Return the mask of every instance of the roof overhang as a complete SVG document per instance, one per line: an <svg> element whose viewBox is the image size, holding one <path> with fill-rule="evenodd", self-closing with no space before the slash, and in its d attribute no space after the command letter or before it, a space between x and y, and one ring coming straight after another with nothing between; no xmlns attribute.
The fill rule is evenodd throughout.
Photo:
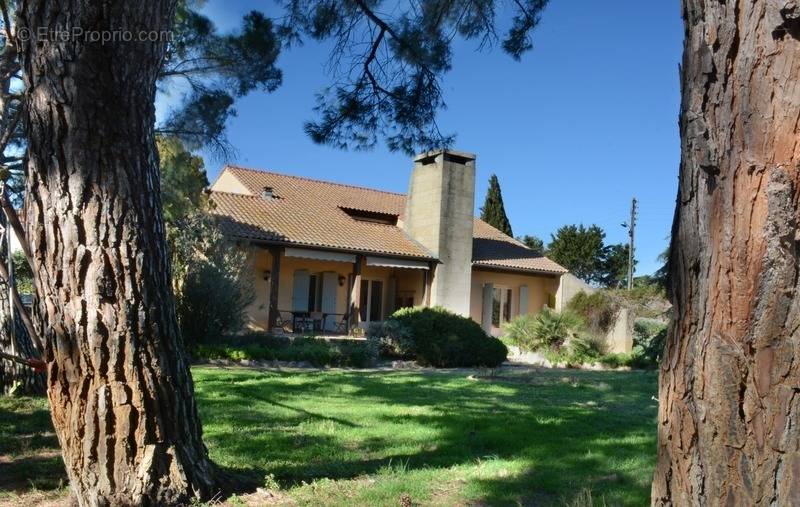
<svg viewBox="0 0 800 507"><path fill-rule="evenodd" d="M388 252L376 251L357 249L340 248L301 243L276 240L266 240L257 238L233 236L227 236L233 240L245 241L256 246L267 248L272 247L295 248L324 252L339 252L347 254L351 254L369 256L377 256L384 258L403 260L413 260L425 262L426 264L431 262L438 263L439 259L432 257L426 257L410 256Z"/></svg>
<svg viewBox="0 0 800 507"><path fill-rule="evenodd" d="M509 273L532 276L536 276L557 279L561 277L565 272L557 272L522 268L518 268L506 266L490 265L472 262L472 268L473 270Z"/></svg>

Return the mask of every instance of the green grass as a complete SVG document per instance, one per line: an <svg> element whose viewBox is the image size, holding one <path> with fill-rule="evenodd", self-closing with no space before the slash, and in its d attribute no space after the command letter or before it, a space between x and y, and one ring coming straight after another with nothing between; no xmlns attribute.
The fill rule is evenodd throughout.
<svg viewBox="0 0 800 507"><path fill-rule="evenodd" d="M57 439L52 430L48 403L45 398L9 397L0 395L0 503L15 498L19 493L59 490L66 484L66 475L61 459Z"/></svg>
<svg viewBox="0 0 800 507"><path fill-rule="evenodd" d="M655 453L656 403L649 398L656 393L656 375L649 372L589 372L539 371L491 381L470 381L464 372L436 373L330 371L298 373L197 368L194 372L207 444L216 463L256 477L272 474L285 493L300 504L350 505L396 505L401 494L408 494L414 502L441 504L476 502L490 505L515 504L560 504L570 500L586 488L609 505L647 505Z"/></svg>
<svg viewBox="0 0 800 507"><path fill-rule="evenodd" d="M277 492L277 499L301 505L397 505L406 494L415 505L564 505L590 493L596 505L647 505L655 455L656 375L652 372L517 371L504 369L499 379L469 380L468 372L322 371L262 371L234 368L199 367L193 370L206 443L213 459L228 470ZM32 417L40 427L47 406L40 400L19 399L12 403L0 397L0 456L15 453L14 435L33 427L25 420Z"/></svg>

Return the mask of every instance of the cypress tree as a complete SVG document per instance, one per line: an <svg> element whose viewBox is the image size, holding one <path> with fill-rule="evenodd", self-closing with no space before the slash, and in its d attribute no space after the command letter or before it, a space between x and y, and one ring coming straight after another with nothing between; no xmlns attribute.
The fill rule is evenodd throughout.
<svg viewBox="0 0 800 507"><path fill-rule="evenodd" d="M496 175L492 174L489 181L489 185L484 204L481 208L481 219L506 234L513 237L511 225L505 212L502 195L498 179Z"/></svg>

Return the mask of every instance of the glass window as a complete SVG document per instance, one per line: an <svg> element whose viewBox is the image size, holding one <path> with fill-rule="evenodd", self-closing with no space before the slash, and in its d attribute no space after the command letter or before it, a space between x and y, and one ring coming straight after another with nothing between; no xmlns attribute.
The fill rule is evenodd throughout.
<svg viewBox="0 0 800 507"><path fill-rule="evenodd" d="M412 291L402 291L395 299L395 309L410 308L414 306L414 296Z"/></svg>
<svg viewBox="0 0 800 507"><path fill-rule="evenodd" d="M505 300L503 303L503 322L507 322L511 320L511 309L512 293L512 289L506 289L506 295Z"/></svg>
<svg viewBox="0 0 800 507"><path fill-rule="evenodd" d="M317 276L312 274L309 278L308 304L308 311L316 311L318 307L316 303L317 303Z"/></svg>
<svg viewBox="0 0 800 507"><path fill-rule="evenodd" d="M365 280L361 280L360 297L359 305L360 319L363 322L367 321L368 310L369 292L369 281Z"/></svg>
<svg viewBox="0 0 800 507"><path fill-rule="evenodd" d="M496 327L500 327L501 305L502 293L502 289L498 288L493 288L492 314L492 325Z"/></svg>
<svg viewBox="0 0 800 507"><path fill-rule="evenodd" d="M370 283L372 283L371 288L370 317L371 322L383 320L382 311L382 300L383 282L375 280Z"/></svg>

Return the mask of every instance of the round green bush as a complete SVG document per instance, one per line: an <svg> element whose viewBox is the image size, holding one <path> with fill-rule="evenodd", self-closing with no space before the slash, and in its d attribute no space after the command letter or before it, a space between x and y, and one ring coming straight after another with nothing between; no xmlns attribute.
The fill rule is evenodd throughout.
<svg viewBox="0 0 800 507"><path fill-rule="evenodd" d="M498 339L487 335L476 322L441 308L414 307L399 310L390 317L398 325L407 329L413 341L412 351L420 364L438 367L497 367L505 361L508 351L505 345Z"/></svg>

